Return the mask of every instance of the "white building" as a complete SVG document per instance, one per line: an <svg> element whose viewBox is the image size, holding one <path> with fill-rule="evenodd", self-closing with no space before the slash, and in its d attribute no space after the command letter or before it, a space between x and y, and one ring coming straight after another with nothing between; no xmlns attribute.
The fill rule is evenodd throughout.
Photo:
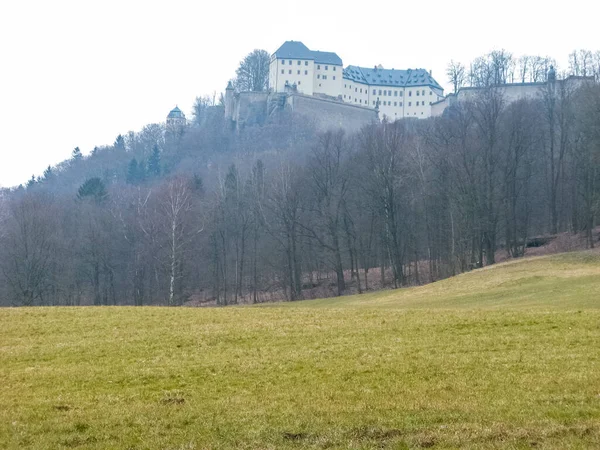
<svg viewBox="0 0 600 450"><path fill-rule="evenodd" d="M269 76L269 89L273 92L283 92L290 87L302 94L334 98L360 106L379 109L381 118L386 117L392 120L403 117L427 118L431 116L431 104L443 99L443 89L433 78L430 72L423 69L411 69L405 70L385 69L381 66L370 68L354 66L343 67L342 59L335 53L309 50L303 43L295 41L286 41L271 57Z"/></svg>

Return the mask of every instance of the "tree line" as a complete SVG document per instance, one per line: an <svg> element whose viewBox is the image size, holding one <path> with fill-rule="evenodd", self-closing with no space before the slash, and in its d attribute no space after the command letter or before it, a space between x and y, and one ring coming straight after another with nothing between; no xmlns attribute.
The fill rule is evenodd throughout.
<svg viewBox="0 0 600 450"><path fill-rule="evenodd" d="M21 187L0 192L0 300L3 305L131 305L232 304L311 298L422 284L494 263L499 256L522 257L532 237L562 232L581 233L589 247L594 247L600 184L600 86L595 83L574 86L548 83L538 97L509 103L494 85L482 89L470 100L451 106L443 116L431 119L373 123L351 134L337 129L318 134L311 119L282 115L276 122L235 132L223 118L222 106L213 102L197 112L192 126L174 133L157 124L117 138L112 145L97 148L87 157L75 148L72 157Z"/></svg>

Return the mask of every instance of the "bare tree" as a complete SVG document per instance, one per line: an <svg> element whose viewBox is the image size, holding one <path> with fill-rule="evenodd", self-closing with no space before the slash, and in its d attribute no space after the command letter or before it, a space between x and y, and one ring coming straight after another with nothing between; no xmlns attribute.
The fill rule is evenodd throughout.
<svg viewBox="0 0 600 450"><path fill-rule="evenodd" d="M460 87L464 85L466 77L466 71L464 66L462 63L451 60L447 67L446 74L450 83L453 85L454 93L456 93Z"/></svg>
<svg viewBox="0 0 600 450"><path fill-rule="evenodd" d="M55 216L52 210L54 205L50 198L42 193L32 192L26 192L19 198L14 198L9 205L9 217L2 238L2 263L0 267L14 304L26 306L41 305L46 304L47 298L53 287L52 266L57 244Z"/></svg>
<svg viewBox="0 0 600 450"><path fill-rule="evenodd" d="M248 54L241 62L236 72L235 86L238 91L265 91L268 87L268 80L270 57L267 51L257 49Z"/></svg>

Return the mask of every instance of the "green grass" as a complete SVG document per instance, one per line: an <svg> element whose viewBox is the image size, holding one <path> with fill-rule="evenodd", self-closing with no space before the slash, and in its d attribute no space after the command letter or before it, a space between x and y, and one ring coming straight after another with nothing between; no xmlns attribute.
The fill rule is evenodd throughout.
<svg viewBox="0 0 600 450"><path fill-rule="evenodd" d="M267 448L600 448L600 257L591 252L517 261L418 288L343 298L258 307L215 309L161 308L29 308L0 310L0 448L19 449L91 448L144 449Z"/></svg>

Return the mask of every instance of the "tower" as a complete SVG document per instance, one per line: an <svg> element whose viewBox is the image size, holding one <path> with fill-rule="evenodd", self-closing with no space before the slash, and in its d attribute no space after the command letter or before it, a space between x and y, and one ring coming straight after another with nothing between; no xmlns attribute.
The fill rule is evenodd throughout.
<svg viewBox="0 0 600 450"><path fill-rule="evenodd" d="M229 81L225 91L225 118L231 120L233 119L234 99L234 89L231 81Z"/></svg>
<svg viewBox="0 0 600 450"><path fill-rule="evenodd" d="M170 111L167 117L166 122L167 128L171 130L177 130L181 129L185 127L187 123L184 113L176 106L175 108Z"/></svg>

